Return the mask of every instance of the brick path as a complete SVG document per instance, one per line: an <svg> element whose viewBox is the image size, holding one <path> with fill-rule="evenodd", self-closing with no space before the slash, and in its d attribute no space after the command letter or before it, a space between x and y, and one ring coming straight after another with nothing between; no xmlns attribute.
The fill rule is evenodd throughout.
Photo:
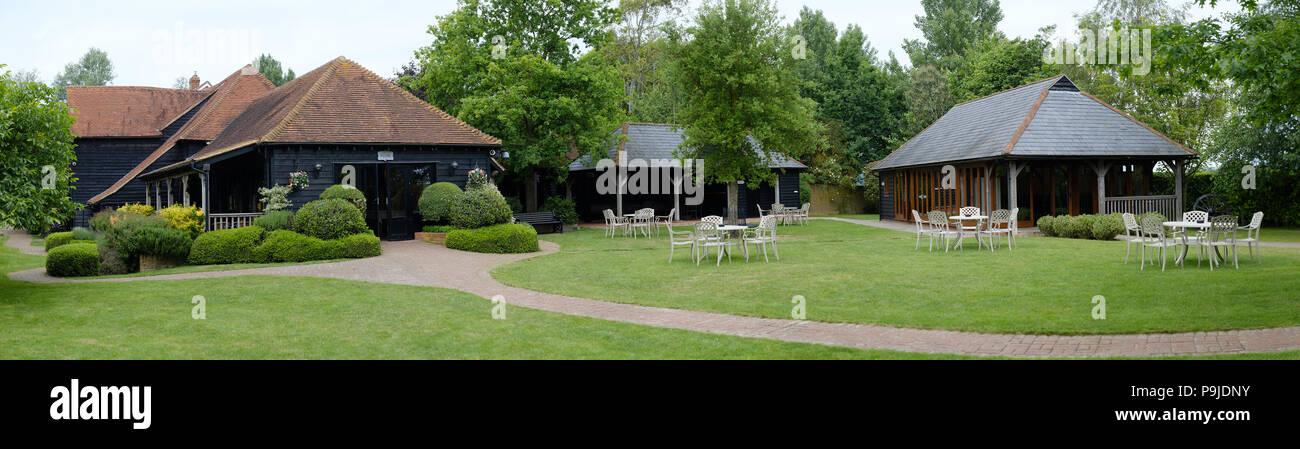
<svg viewBox="0 0 1300 449"><path fill-rule="evenodd" d="M417 241L384 243L382 257L333 263L212 272L176 274L138 278L71 280L48 277L41 268L8 274L11 279L39 283L72 282L120 282L140 280L212 278L256 274L306 276L457 289L488 298L501 294L508 304L568 314L661 327L731 335L866 349L882 349L912 352L1021 357L1073 357L1195 355L1241 352L1270 352L1300 348L1300 326L1257 330L1168 334L1096 336L1065 336L986 334L951 331L910 329L858 324L841 324L751 317L613 303L544 293L502 285L488 274L496 266L558 251L558 244L542 241L542 253L527 255L491 255L463 252ZM24 244L11 235L10 244Z"/></svg>

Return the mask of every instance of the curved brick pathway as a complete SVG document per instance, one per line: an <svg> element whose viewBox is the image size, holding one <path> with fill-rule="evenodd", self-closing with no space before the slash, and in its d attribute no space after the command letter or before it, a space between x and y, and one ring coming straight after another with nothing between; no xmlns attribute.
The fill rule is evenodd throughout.
<svg viewBox="0 0 1300 449"><path fill-rule="evenodd" d="M1076 357L1194 355L1240 352L1269 352L1300 348L1300 327L1236 331L1165 334L1100 336L1062 336L987 334L761 318L623 304L543 293L504 285L492 278L488 272L497 266L558 251L558 244L542 241L543 252L529 255L492 255L462 252L417 241L383 243L382 257L333 263L113 279L71 280L48 277L41 268L10 273L10 279L39 283L72 282L119 282L143 280L212 278L257 274L319 277L457 289L488 298L501 294L509 304L548 311L639 324L721 334L868 349L883 349L912 352L1021 357L1028 356Z"/></svg>

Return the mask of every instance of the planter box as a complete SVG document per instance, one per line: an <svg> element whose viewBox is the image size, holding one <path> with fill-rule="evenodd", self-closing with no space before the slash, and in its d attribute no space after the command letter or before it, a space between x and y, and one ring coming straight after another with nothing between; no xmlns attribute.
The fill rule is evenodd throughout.
<svg viewBox="0 0 1300 449"><path fill-rule="evenodd" d="M165 268L169 268L179 266L183 264L184 260L178 257L165 257L145 255L139 255L139 272L146 272Z"/></svg>
<svg viewBox="0 0 1300 449"><path fill-rule="evenodd" d="M434 244L445 245L446 233L438 233L416 232L414 237L418 240Z"/></svg>

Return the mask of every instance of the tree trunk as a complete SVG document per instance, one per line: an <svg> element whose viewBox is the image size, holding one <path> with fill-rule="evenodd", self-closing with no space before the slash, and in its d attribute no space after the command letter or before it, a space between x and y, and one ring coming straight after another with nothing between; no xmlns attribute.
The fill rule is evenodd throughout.
<svg viewBox="0 0 1300 449"><path fill-rule="evenodd" d="M525 192L524 206L526 212L536 212L538 207L537 202L537 184L535 170L528 170L524 176Z"/></svg>
<svg viewBox="0 0 1300 449"><path fill-rule="evenodd" d="M738 216L737 212L738 208L738 181L732 181L727 184L727 220L729 224L738 224Z"/></svg>

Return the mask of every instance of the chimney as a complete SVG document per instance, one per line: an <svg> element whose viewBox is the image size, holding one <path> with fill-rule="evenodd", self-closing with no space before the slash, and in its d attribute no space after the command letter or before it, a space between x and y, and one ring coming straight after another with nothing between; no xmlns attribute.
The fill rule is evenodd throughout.
<svg viewBox="0 0 1300 449"><path fill-rule="evenodd" d="M197 90L200 85L200 79L197 75L196 71L193 76L189 78L189 90Z"/></svg>

